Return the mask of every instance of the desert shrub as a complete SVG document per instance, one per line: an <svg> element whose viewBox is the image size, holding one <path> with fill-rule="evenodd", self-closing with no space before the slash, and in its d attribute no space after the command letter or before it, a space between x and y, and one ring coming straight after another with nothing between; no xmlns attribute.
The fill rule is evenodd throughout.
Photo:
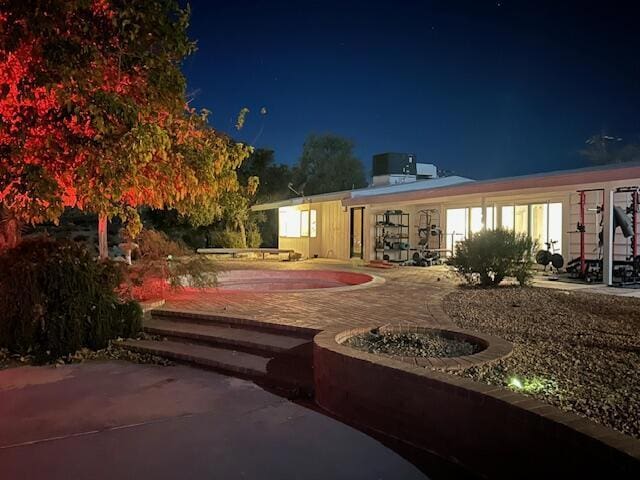
<svg viewBox="0 0 640 480"><path fill-rule="evenodd" d="M455 267L468 283L486 286L498 286L506 276L515 277L522 286L528 284L532 278L533 258L532 254L534 243L530 237L507 230L499 229L495 230L487 230L474 234L469 238L457 244L455 255L449 260L449 264Z"/></svg>
<svg viewBox="0 0 640 480"><path fill-rule="evenodd" d="M259 248L262 244L262 238L261 233L257 226L253 226L249 229L248 229L246 234L247 240L247 248Z"/></svg>
<svg viewBox="0 0 640 480"><path fill-rule="evenodd" d="M122 265L123 278L118 290L121 297L139 300L145 300L153 298L164 298L166 288L179 288L186 286L201 287L214 286L217 281L215 264L204 256L190 255L192 252L181 242L172 240L166 233L149 229L141 232L136 241L139 248L132 253L133 265Z"/></svg>
<svg viewBox="0 0 640 480"><path fill-rule="evenodd" d="M121 277L118 267L111 262L97 262L82 244L68 240L58 240L42 237L24 241L15 248L0 255L0 342L0 347L21 354L32 354L39 360L47 360L70 354L83 347L98 349L106 347L110 339L134 335L140 330L142 314L139 304L132 302L122 303L115 292Z"/></svg>
<svg viewBox="0 0 640 480"><path fill-rule="evenodd" d="M150 259L154 260L168 257L169 256L177 257L187 255L190 253L184 244L180 242L171 239L163 232L150 229L143 229L136 241L139 248L139 253L142 258Z"/></svg>

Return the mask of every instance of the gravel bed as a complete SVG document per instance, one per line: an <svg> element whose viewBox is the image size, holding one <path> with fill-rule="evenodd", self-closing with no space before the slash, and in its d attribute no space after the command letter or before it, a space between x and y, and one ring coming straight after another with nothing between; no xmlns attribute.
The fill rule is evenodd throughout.
<svg viewBox="0 0 640 480"><path fill-rule="evenodd" d="M151 364L167 366L174 365L174 362L159 356L147 353L140 353L125 349L120 347L117 342L110 342L107 348L95 351L87 348L83 348L71 355L59 358L51 362L52 365L59 366L67 364L81 363L88 361L123 360L141 364ZM5 349L0 349L0 370L4 369L30 365L38 365L33 357L29 355L23 356L11 354ZM142 333L139 338L151 340L159 340L160 337Z"/></svg>
<svg viewBox="0 0 640 480"><path fill-rule="evenodd" d="M454 357L473 354L480 350L478 346L462 340L450 339L437 334L411 333L400 333L371 331L366 333L353 336L346 340L344 344L353 348L371 353L393 356L418 357Z"/></svg>
<svg viewBox="0 0 640 480"><path fill-rule="evenodd" d="M462 288L448 295L443 302L444 309L454 323L465 329L496 335L513 343L514 349L510 357L489 365L475 367L456 373L489 384L506 386L568 411L573 412L640 439L640 299L537 288L502 287L495 289L476 289Z"/></svg>

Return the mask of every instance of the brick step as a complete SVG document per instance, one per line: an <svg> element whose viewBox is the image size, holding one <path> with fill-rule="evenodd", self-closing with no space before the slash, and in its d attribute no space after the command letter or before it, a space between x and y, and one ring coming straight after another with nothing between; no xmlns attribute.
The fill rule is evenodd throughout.
<svg viewBox="0 0 640 480"><path fill-rule="evenodd" d="M220 348L207 345L188 343L184 341L125 340L118 343L122 347L133 351L161 356L168 359L218 371L228 375L251 379L269 387L274 387L286 395L293 398L305 397L309 398L313 395L312 347L311 342L307 342L303 345L292 348L300 351L292 356L289 351L284 353L273 353L273 358L241 351L225 348Z"/></svg>
<svg viewBox="0 0 640 480"><path fill-rule="evenodd" d="M209 368L226 373L254 378L264 378L267 374L267 365L270 359L260 356L247 353L201 345L191 344L181 342L142 340L126 340L118 343L124 348L141 353L149 353L173 360L190 363L199 366Z"/></svg>
<svg viewBox="0 0 640 480"><path fill-rule="evenodd" d="M143 323L145 332L155 335L159 335L177 341L183 341L240 350L264 356L271 356L278 353L284 353L290 351L294 354L298 351L300 347L311 342L310 339L297 336L291 336L289 332L285 331L277 333L244 328L228 324L204 323L189 323L185 321L177 321L167 318L153 317Z"/></svg>
<svg viewBox="0 0 640 480"><path fill-rule="evenodd" d="M192 324L215 325L227 326L268 333L272 333L310 340L319 332L319 330L303 327L265 322L245 317L206 313L178 311L179 310L157 309L151 311L151 319L156 320L169 320L175 322L184 322Z"/></svg>

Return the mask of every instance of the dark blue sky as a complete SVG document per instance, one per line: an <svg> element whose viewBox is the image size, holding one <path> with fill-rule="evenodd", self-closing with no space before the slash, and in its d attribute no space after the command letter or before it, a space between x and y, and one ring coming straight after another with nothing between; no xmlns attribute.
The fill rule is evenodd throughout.
<svg viewBox="0 0 640 480"><path fill-rule="evenodd" d="M257 1L220 1L192 0L191 36L198 40L198 52L184 63L194 106L212 109L212 125L258 147L274 148L277 162L293 164L298 160L306 134L331 132L351 138L368 170L373 153L396 151L415 152L420 160L478 179L575 167L585 165L577 153L589 136L602 131L627 138L640 133L640 35L632 3L537 1L387 1L383 2ZM238 111L245 106L251 110L244 131L235 133L234 126ZM268 114L261 117L259 109L266 106Z"/></svg>

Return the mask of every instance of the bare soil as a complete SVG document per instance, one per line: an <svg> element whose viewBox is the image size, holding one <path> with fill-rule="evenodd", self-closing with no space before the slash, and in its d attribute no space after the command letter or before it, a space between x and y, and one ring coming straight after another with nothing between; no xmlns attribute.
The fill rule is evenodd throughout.
<svg viewBox="0 0 640 480"><path fill-rule="evenodd" d="M461 288L447 296L443 303L445 311L457 325L468 330L497 335L513 343L513 354L508 358L487 366L473 367L458 374L489 384L507 386L565 410L579 414L629 435L640 438L640 299L537 288L502 287L494 289Z"/></svg>

